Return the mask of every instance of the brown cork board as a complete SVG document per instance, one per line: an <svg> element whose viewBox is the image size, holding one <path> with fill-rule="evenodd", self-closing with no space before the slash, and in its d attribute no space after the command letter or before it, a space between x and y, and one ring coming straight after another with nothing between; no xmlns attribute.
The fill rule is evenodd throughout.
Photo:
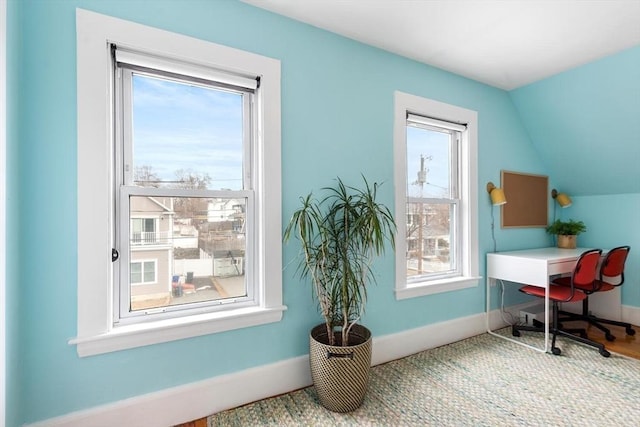
<svg viewBox="0 0 640 427"><path fill-rule="evenodd" d="M501 206L501 225L504 228L515 227L546 227L548 218L548 201L549 197L548 184L548 176L523 173L502 170L501 173L501 184L504 191L507 203Z"/></svg>

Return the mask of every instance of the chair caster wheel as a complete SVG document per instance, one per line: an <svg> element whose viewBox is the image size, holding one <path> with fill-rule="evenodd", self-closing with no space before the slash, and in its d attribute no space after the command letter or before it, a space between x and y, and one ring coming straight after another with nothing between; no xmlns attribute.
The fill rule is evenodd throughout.
<svg viewBox="0 0 640 427"><path fill-rule="evenodd" d="M633 329L629 327L630 328L626 328L626 334L631 336L635 335L636 331Z"/></svg>
<svg viewBox="0 0 640 427"><path fill-rule="evenodd" d="M608 332L605 336L605 339L610 342L615 340L616 338L615 336L609 333Z"/></svg>
<svg viewBox="0 0 640 427"><path fill-rule="evenodd" d="M516 330L517 329L512 329L512 336L516 337L520 337L521 335L520 331Z"/></svg>
<svg viewBox="0 0 640 427"><path fill-rule="evenodd" d="M610 356L610 352L605 349L602 349L598 352L604 357L608 357Z"/></svg>
<svg viewBox="0 0 640 427"><path fill-rule="evenodd" d="M561 349L556 347L554 347L551 349L553 354L556 355L560 355L561 353Z"/></svg>

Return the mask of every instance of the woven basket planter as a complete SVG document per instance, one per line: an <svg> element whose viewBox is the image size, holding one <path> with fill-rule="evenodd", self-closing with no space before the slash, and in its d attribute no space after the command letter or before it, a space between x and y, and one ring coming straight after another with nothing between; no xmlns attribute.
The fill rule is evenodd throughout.
<svg viewBox="0 0 640 427"><path fill-rule="evenodd" d="M557 244L558 248L571 249L575 249L577 244L577 236L575 235L558 235L557 238Z"/></svg>
<svg viewBox="0 0 640 427"><path fill-rule="evenodd" d="M328 340L325 323L313 328L310 335L310 364L312 377L320 403L329 410L342 413L352 411L360 407L366 394L371 362L371 353L372 343L370 331L363 326L357 324L351 329L350 341L353 345L345 346L331 346L327 344Z"/></svg>

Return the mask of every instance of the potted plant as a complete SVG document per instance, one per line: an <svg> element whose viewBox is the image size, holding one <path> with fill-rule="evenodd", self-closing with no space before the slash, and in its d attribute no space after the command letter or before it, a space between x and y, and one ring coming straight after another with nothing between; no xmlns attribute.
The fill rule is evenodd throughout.
<svg viewBox="0 0 640 427"><path fill-rule="evenodd" d="M577 245L577 236L587 230L586 225L581 221L577 221L570 219L567 221L556 220L546 228L547 233L557 235L557 246L560 248L575 249Z"/></svg>
<svg viewBox="0 0 640 427"><path fill-rule="evenodd" d="M331 411L348 412L360 407L366 391L371 361L371 332L358 323L363 315L367 298L367 284L374 280L371 267L372 259L385 253L386 243L395 246L395 222L389 209L376 200L379 184L374 182L371 186L364 176L364 188L347 187L339 177L335 186L322 189L328 194L318 201L311 193L300 199L301 207L294 212L284 232L283 241L288 241L293 234L301 243L301 255L298 260L298 267L301 277L310 281L324 322L310 330L310 361L312 377L321 404Z"/></svg>

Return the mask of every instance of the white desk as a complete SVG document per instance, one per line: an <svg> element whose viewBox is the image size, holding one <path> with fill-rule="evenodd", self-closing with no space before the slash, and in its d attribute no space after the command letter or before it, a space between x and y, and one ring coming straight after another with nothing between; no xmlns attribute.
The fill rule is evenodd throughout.
<svg viewBox="0 0 640 427"><path fill-rule="evenodd" d="M491 309L490 291L498 279L523 284L537 286L545 288L545 319L549 319L549 277L553 275L571 273L580 255L589 248L561 249L554 247L545 248L493 253L487 254L487 284L486 288L487 294L486 306L487 322L487 331L491 334L510 341L520 344L538 351L545 352L549 351L549 322L545 321L545 333L544 348L534 347L520 341L494 333L491 329L489 316Z"/></svg>

